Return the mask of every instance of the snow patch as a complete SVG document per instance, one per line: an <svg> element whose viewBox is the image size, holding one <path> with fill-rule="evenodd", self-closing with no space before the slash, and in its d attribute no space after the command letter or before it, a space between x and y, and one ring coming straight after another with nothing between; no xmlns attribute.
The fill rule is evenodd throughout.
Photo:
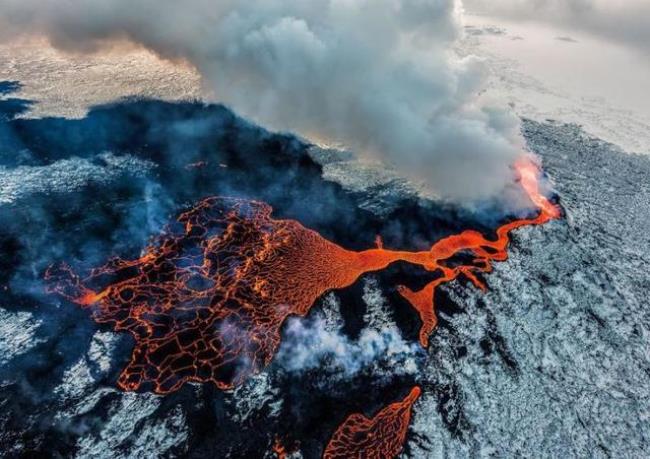
<svg viewBox="0 0 650 459"><path fill-rule="evenodd" d="M39 320L33 318L32 314L24 311L10 312L4 309L0 308L0 365L4 365L17 356L23 354L46 340L44 339L35 337L36 333L41 323Z"/></svg>
<svg viewBox="0 0 650 459"><path fill-rule="evenodd" d="M111 153L103 153L93 159L79 158L63 159L45 166L19 166L14 168L0 167L0 204L11 204L20 199L36 193L67 192L77 191L90 182L107 184L124 175L137 177L145 175L147 171L155 167L154 163L142 160L130 155L116 156Z"/></svg>
<svg viewBox="0 0 650 459"><path fill-rule="evenodd" d="M278 388L272 386L268 373L261 373L250 378L242 385L237 387L228 397L226 403L233 408L233 413L232 418L237 422L243 423L250 419L256 414L267 408L270 410L269 416L272 417L279 415L283 402Z"/></svg>

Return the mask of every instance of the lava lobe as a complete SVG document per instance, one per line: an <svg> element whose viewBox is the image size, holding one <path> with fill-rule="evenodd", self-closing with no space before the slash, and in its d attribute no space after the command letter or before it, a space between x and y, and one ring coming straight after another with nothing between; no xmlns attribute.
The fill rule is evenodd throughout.
<svg viewBox="0 0 650 459"><path fill-rule="evenodd" d="M416 385L403 400L391 404L381 410L371 419L359 413L352 414L338 427L327 445L323 454L323 459L337 459L360 458L379 459L396 457L403 448L410 421L413 404L419 397L422 390Z"/></svg>

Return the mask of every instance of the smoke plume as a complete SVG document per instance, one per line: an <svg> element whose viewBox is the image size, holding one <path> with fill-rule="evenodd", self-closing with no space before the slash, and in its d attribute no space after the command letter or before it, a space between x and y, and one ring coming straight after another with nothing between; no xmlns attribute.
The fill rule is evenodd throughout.
<svg viewBox="0 0 650 459"><path fill-rule="evenodd" d="M321 318L310 320L291 318L288 322L280 349L275 360L288 372L298 373L319 368L327 373L330 378L339 380L352 378L364 372L371 372L376 377L393 377L397 375L412 375L418 371L418 361L425 353L418 344L405 341L397 327L391 324L379 329L363 328L357 340L352 340L338 330L329 328Z"/></svg>
<svg viewBox="0 0 650 459"><path fill-rule="evenodd" d="M484 68L478 58L456 56L451 49L460 32L460 0L190 0L181 2L165 0L0 0L0 38L9 39L24 33L46 35L56 47L73 51L92 51L116 40L128 40L146 47L167 58L186 60L197 68L218 99L245 116L274 129L292 131L310 139L348 148L366 157L389 163L443 197L455 201L494 197L513 179L510 165L523 146L516 118L504 110L480 105L476 100L484 78Z"/></svg>

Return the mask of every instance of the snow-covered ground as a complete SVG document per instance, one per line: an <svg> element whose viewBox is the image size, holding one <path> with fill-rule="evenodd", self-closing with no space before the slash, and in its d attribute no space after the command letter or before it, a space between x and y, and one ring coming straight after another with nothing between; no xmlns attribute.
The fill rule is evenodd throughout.
<svg viewBox="0 0 650 459"><path fill-rule="evenodd" d="M197 99L206 95L202 89L198 73L190 66L181 62L173 63L160 58L146 50L125 45L93 54L74 54L64 53L53 48L45 40L25 39L20 41L0 44L0 81L20 81L22 88L11 96L37 101L26 115L30 117L63 116L69 118L80 118L85 115L89 107L132 96L157 98L167 100L180 100Z"/></svg>
<svg viewBox="0 0 650 459"><path fill-rule="evenodd" d="M495 265L495 272L486 277L491 290L487 294L455 283L443 287L464 312L447 319L451 324L433 332L428 366L421 376L431 384L438 396L425 395L415 408L413 430L427 439L415 446L411 457L469 457L486 456L509 457L647 457L650 452L650 387L647 382L650 369L650 311L647 306L650 258L650 160L644 156L630 155L587 135L574 125L524 123L528 144L544 158L545 168L554 179L568 218L542 226L517 229L509 261ZM445 404L446 417L439 414L440 393L451 387L454 391Z"/></svg>
<svg viewBox="0 0 650 459"><path fill-rule="evenodd" d="M28 312L23 311L15 312L10 312L0 308L0 365L6 364L9 360L28 351L44 340L36 337L36 332L41 323Z"/></svg>
<svg viewBox="0 0 650 459"><path fill-rule="evenodd" d="M141 176L155 167L155 164L128 155L122 156L116 156L110 153L104 153L91 160L84 158L73 158L63 159L46 166L21 166L10 168L0 165L0 204L11 204L24 197L39 193L66 192L73 192L92 182L108 184L119 176L126 175L133 177Z"/></svg>
<svg viewBox="0 0 650 459"><path fill-rule="evenodd" d="M618 145L629 152L650 153L650 92L647 85L650 80L650 63L646 56L635 50L582 32L528 22L520 22L475 15L465 15L465 37L458 45L458 53L477 55L483 58L490 73L488 85L483 94L484 98L510 104L518 115L540 121L550 119L582 125L586 132Z"/></svg>

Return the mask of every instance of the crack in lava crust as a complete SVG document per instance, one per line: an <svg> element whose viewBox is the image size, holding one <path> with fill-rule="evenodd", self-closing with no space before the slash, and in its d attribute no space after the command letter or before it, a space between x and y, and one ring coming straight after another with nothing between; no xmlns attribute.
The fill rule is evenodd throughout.
<svg viewBox="0 0 650 459"><path fill-rule="evenodd" d="M399 291L418 312L422 321L420 343L428 346L428 336L437 324L433 299L436 287L463 274L480 288L486 288L474 273L492 271L491 261L506 261L510 231L521 226L543 223L560 215L559 209L539 193L537 184L538 168L527 158L514 164L528 197L542 210L537 218L514 221L498 228L496 241L488 240L476 231L466 231L436 242L429 251L414 252L386 250L378 241L377 248L356 252L347 250L327 240L293 220L278 220L271 218L272 207L264 203L239 199L212 197L202 200L192 209L182 214L147 246L138 260L115 258L81 278L66 264L52 265L46 272L47 290L91 310L95 321L112 325L116 331L129 331L136 341L130 362L120 375L118 385L125 390L151 389L159 394L177 390L187 381L212 382L222 389L232 388L270 363L279 345L281 325L289 315L304 316L319 297L329 290L348 287L364 273L380 270L397 261L412 263L442 274L418 293L400 285ZM461 251L471 252L476 258L472 264L449 268L444 262Z"/></svg>
<svg viewBox="0 0 650 459"><path fill-rule="evenodd" d="M327 445L323 454L323 459L337 459L360 458L379 459L396 457L402 449L406 438L414 402L420 397L421 389L416 385L403 400L391 404L381 410L371 419L359 413L352 414L338 427Z"/></svg>

